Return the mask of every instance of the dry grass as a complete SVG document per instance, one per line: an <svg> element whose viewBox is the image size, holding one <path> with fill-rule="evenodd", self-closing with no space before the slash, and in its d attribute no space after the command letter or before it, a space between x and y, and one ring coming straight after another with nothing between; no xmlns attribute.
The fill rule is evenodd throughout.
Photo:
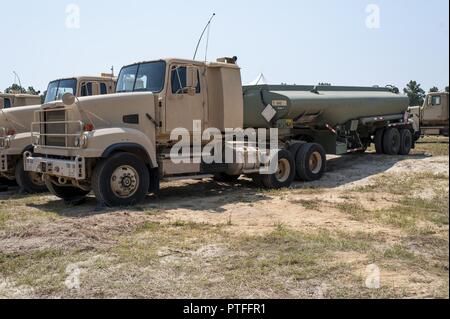
<svg viewBox="0 0 450 319"><path fill-rule="evenodd" d="M211 193L208 199L198 199L205 206L201 209L191 203L196 195L192 188L174 190L177 195L165 200L154 200L127 211L94 212L95 202L91 199L82 207L69 207L49 196L2 196L0 202L0 298L218 298L448 298L449 266L448 224L449 220L448 174L425 170L398 174L394 171L371 177L367 186L340 189L303 185L293 189L277 191L264 191L252 189L224 189L225 195ZM366 267L373 263L381 269L381 289L366 288ZM80 289L70 290L64 284L69 275L67 266L76 266L80 271ZM445 145L440 145L436 153L444 152Z"/></svg>

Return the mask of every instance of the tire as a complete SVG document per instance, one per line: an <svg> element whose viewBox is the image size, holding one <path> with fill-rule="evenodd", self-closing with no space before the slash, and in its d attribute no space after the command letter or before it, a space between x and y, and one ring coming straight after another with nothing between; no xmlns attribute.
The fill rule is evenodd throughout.
<svg viewBox="0 0 450 319"><path fill-rule="evenodd" d="M400 132L401 138L401 142L400 147L399 154L404 156L409 155L413 145L413 136L410 130L408 129L402 129Z"/></svg>
<svg viewBox="0 0 450 319"><path fill-rule="evenodd" d="M112 157L102 160L95 168L92 179L92 188L97 200L110 207L123 207L135 205L143 201L148 192L150 185L149 171L146 165L140 158L133 154L127 153L116 153Z"/></svg>
<svg viewBox="0 0 450 319"><path fill-rule="evenodd" d="M263 188L265 187L262 181L262 175L258 174L252 174L247 177L250 177L257 188Z"/></svg>
<svg viewBox="0 0 450 319"><path fill-rule="evenodd" d="M380 129L376 131L375 135L374 144L375 142L376 153L382 155L380 154L384 154L383 140L384 138L385 131L384 129Z"/></svg>
<svg viewBox="0 0 450 319"><path fill-rule="evenodd" d="M16 165L15 170L15 176L17 183L21 190L29 194L34 194L46 192L48 191L47 187L45 183L42 178L42 174L40 174L33 172L28 172L24 171L23 159L19 159Z"/></svg>
<svg viewBox="0 0 450 319"><path fill-rule="evenodd" d="M296 158L296 174L298 179L302 181L314 181L318 180L323 177L326 170L326 155L325 151L321 145L317 144L309 143L311 144L305 144L299 151Z"/></svg>
<svg viewBox="0 0 450 319"><path fill-rule="evenodd" d="M383 149L385 154L390 155L398 155L400 151L401 140L401 136L399 130L396 128L390 128L386 130L386 131L383 138Z"/></svg>
<svg viewBox="0 0 450 319"><path fill-rule="evenodd" d="M64 200L68 204L77 203L83 201L90 191L86 191L76 187L70 186L60 186L53 183L48 179L43 179L45 180L45 184L48 190L55 196Z"/></svg>
<svg viewBox="0 0 450 319"><path fill-rule="evenodd" d="M225 173L218 173L214 175L214 180L217 182L227 183L231 183L235 182L239 179L241 175L229 175Z"/></svg>
<svg viewBox="0 0 450 319"><path fill-rule="evenodd" d="M280 150L278 153L278 161L276 164L276 173L272 174L261 175L261 180L264 186L269 189L276 189L287 188L291 186L295 178L295 161L293 155L289 151L285 150Z"/></svg>

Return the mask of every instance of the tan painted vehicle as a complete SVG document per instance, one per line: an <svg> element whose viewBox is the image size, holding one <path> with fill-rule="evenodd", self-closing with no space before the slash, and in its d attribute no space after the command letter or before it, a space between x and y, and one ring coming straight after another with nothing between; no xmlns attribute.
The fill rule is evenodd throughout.
<svg viewBox="0 0 450 319"><path fill-rule="evenodd" d="M16 181L23 192L33 193L46 191L47 189L41 175L33 172L24 172L23 167L23 154L33 148L32 144L30 131L35 112L41 109L40 100L34 100L35 105L4 109L0 115L0 177L12 181ZM110 75L102 74L102 76L83 76L56 80L49 83L46 96L45 103L49 103L60 100L66 92L78 97L109 94L115 92L115 87L116 79Z"/></svg>
<svg viewBox="0 0 450 319"><path fill-rule="evenodd" d="M40 104L41 103L41 99L39 95L35 95L16 93L9 94L5 93L0 93L0 109L8 109L10 108L23 106Z"/></svg>
<svg viewBox="0 0 450 319"><path fill-rule="evenodd" d="M25 170L41 174L49 190L55 195L69 202L79 201L92 191L99 202L109 206L126 206L140 203L147 194L158 192L160 181L178 179L200 179L213 176L222 181L235 180L245 174L265 188L288 188L295 179L310 181L320 179L326 171L326 154L344 154L362 152L373 142L378 152L390 155L407 155L413 146L412 128L407 111L409 101L407 97L396 93L388 88L268 85L242 87L240 68L236 63L237 58L222 58L210 63L178 59L166 59L129 65L122 68L118 80L116 94L88 97L76 99L72 94L66 94L61 101L46 103L36 115L32 130L32 138L35 149L24 154Z"/></svg>
<svg viewBox="0 0 450 319"><path fill-rule="evenodd" d="M414 126L416 133L415 138L418 139L424 136L439 136L437 135L449 136L449 92L437 92L435 93L429 93L426 98L423 106L410 107L409 110L413 116Z"/></svg>

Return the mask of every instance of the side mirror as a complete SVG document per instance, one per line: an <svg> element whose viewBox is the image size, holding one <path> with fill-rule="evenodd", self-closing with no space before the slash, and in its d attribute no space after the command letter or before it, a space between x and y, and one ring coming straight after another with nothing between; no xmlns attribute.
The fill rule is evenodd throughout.
<svg viewBox="0 0 450 319"><path fill-rule="evenodd" d="M64 105L69 106L73 105L74 104L76 99L74 95L71 93L65 93L63 96L62 101Z"/></svg>
<svg viewBox="0 0 450 319"><path fill-rule="evenodd" d="M195 95L197 86L198 86L199 74L198 68L193 66L188 66L186 72L187 79L186 80L186 84L188 92L191 95Z"/></svg>

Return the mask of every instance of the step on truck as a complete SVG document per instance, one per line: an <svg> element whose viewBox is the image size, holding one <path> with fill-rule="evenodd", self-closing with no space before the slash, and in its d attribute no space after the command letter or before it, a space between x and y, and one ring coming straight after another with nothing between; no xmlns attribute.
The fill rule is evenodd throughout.
<svg viewBox="0 0 450 319"><path fill-rule="evenodd" d="M415 137L417 139L424 136L449 136L449 92L436 92L434 93L429 93L424 102L423 106L418 106L410 107L409 110L413 117L414 123L414 127L416 132Z"/></svg>
<svg viewBox="0 0 450 319"><path fill-rule="evenodd" d="M211 63L179 59L167 59L138 63L123 67L119 75L116 94L76 99L70 94L66 94L62 101L44 105L35 115L32 133L34 150L24 153L25 170L42 174L46 185L53 194L69 202L78 201L93 191L98 201L108 206L126 206L140 203L148 193L158 193L161 181L176 179L200 179L213 176L219 181L232 181L246 174L263 188L288 188L295 180L313 181L321 178L326 170L326 154L362 153L374 142L378 153L393 155L407 155L414 146L412 123L407 112L408 98L387 88L270 85L242 87L240 69L236 63L237 58L221 58Z"/></svg>
<svg viewBox="0 0 450 319"><path fill-rule="evenodd" d="M34 172L25 172L23 168L23 155L26 151L30 151L33 147L31 139L31 123L33 122L34 114L41 106L40 96L38 100L34 100L35 105L31 105L4 109L0 114L0 178L4 180L5 184L9 184L15 181L23 192L34 193L48 191L42 179L42 175ZM45 100L45 105L50 105L62 99L64 93L70 93L78 97L109 94L115 92L115 86L116 80L112 75L102 74L102 76L81 76L56 80L49 83ZM60 118L61 121L65 121L65 118Z"/></svg>

